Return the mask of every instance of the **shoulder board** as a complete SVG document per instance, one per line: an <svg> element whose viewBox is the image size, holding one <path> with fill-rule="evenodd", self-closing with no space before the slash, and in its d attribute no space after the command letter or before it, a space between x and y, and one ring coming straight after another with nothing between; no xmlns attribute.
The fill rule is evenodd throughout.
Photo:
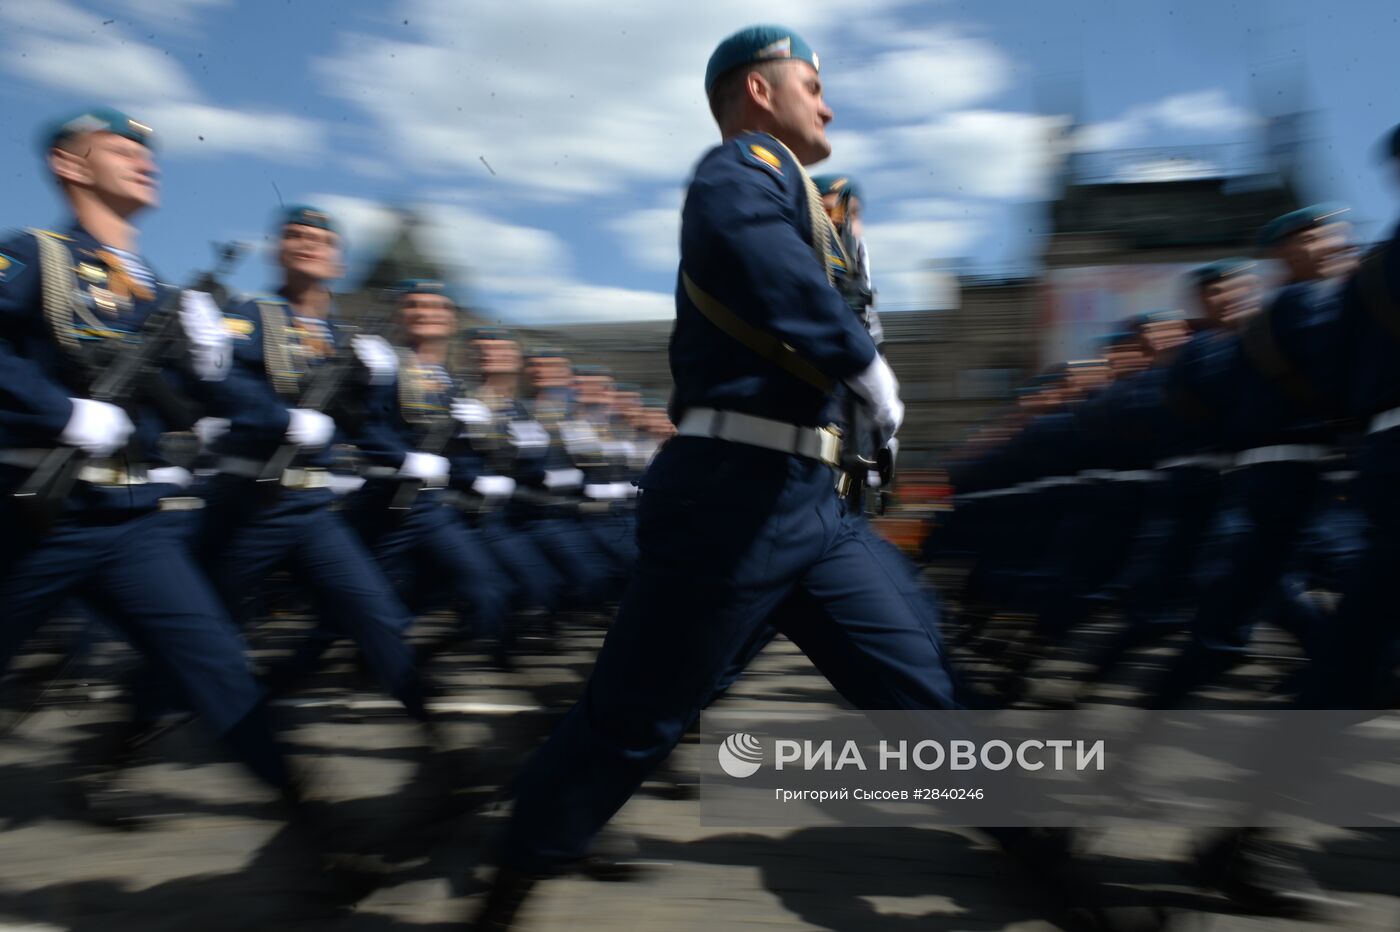
<svg viewBox="0 0 1400 932"><path fill-rule="evenodd" d="M12 281L19 277L28 267L28 263L22 261L20 257L5 249L0 248L0 284Z"/></svg>
<svg viewBox="0 0 1400 932"><path fill-rule="evenodd" d="M42 235L67 242L71 242L72 238L66 235L53 231L35 228L30 231L36 235Z"/></svg>
<svg viewBox="0 0 1400 932"><path fill-rule="evenodd" d="M223 319L224 327L227 333L236 338L245 339L249 338L256 328L255 322L248 318L238 314L226 314Z"/></svg>
<svg viewBox="0 0 1400 932"><path fill-rule="evenodd" d="M753 136L745 136L734 141L745 164L762 169L779 178L786 178L786 171L783 158L775 148L764 144L762 140Z"/></svg>

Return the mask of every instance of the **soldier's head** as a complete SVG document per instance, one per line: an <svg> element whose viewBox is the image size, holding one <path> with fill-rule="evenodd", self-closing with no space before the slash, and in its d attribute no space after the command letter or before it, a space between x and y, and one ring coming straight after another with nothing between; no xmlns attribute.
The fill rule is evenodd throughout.
<svg viewBox="0 0 1400 932"><path fill-rule="evenodd" d="M608 393L608 399L612 414L629 423L634 423L639 413L643 408L642 396L638 386L630 383L616 383Z"/></svg>
<svg viewBox="0 0 1400 932"><path fill-rule="evenodd" d="M1117 379L1142 371L1147 368L1149 361L1135 332L1126 329L1105 335L1099 342L1099 353L1107 364L1111 378Z"/></svg>
<svg viewBox="0 0 1400 932"><path fill-rule="evenodd" d="M1335 203L1324 203L1302 208L1279 217L1263 227L1259 235L1259 244L1284 265L1289 282L1305 282L1335 277L1346 273L1355 263L1354 253L1349 242L1350 225L1342 219L1349 208Z"/></svg>
<svg viewBox="0 0 1400 932"><path fill-rule="evenodd" d="M343 274L343 269L340 233L328 214L314 207L299 204L283 208L277 215L277 229L279 234L277 260L288 282L298 281L320 283L331 281Z"/></svg>
<svg viewBox="0 0 1400 932"><path fill-rule="evenodd" d="M572 388L573 376L572 366L567 356L559 349L548 347L538 347L529 354L526 363L526 374L531 389L537 392Z"/></svg>
<svg viewBox="0 0 1400 932"><path fill-rule="evenodd" d="M158 170L154 161L152 131L149 127L112 108L95 106L48 124L39 140L50 169L70 203L95 202L103 205L120 217L127 218L144 209L157 207L159 202Z"/></svg>
<svg viewBox="0 0 1400 932"><path fill-rule="evenodd" d="M1150 363L1157 361L1165 354L1185 343L1190 337L1189 325L1179 312L1166 308L1142 313L1135 318L1131 329L1137 334L1140 349Z"/></svg>
<svg viewBox="0 0 1400 932"><path fill-rule="evenodd" d="M604 367L593 365L580 365L574 369L572 383L578 402L583 405L604 407L610 403L614 380Z"/></svg>
<svg viewBox="0 0 1400 932"><path fill-rule="evenodd" d="M479 327L468 332L468 339L472 352L475 371L482 376L519 375L522 365L522 356L520 346L509 331L498 327Z"/></svg>
<svg viewBox="0 0 1400 932"><path fill-rule="evenodd" d="M1077 399L1106 385L1111 374L1108 362L1104 357L1091 357L1067 362L1066 372L1065 391L1070 399Z"/></svg>
<svg viewBox="0 0 1400 932"><path fill-rule="evenodd" d="M832 153L825 129L834 115L823 99L818 56L800 36L783 26L751 26L724 39L712 54L706 70L705 86L712 114L725 138L750 130L769 133L787 145L803 166L821 161Z"/></svg>
<svg viewBox="0 0 1400 932"><path fill-rule="evenodd" d="M1191 278L1204 321L1210 327L1231 330L1238 328L1258 311L1261 305L1261 282L1254 270L1255 264L1247 259L1230 258L1216 261L1192 271Z"/></svg>
<svg viewBox="0 0 1400 932"><path fill-rule="evenodd" d="M457 333L457 309L443 282L427 279L412 279L402 282L398 287L399 297L397 306L398 322L409 342L414 343L452 338Z"/></svg>
<svg viewBox="0 0 1400 932"><path fill-rule="evenodd" d="M822 196L823 204L837 229L848 231L852 239L859 240L863 237L863 199L859 185L853 178L847 175L823 174L812 178Z"/></svg>

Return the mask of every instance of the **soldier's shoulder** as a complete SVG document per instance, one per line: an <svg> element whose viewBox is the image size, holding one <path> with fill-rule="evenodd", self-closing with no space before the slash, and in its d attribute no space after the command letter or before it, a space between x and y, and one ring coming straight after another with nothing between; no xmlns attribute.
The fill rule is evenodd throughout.
<svg viewBox="0 0 1400 932"><path fill-rule="evenodd" d="M262 322L264 307L268 305L285 305L285 300L277 295L241 295L224 309L225 329L234 337L248 337L258 330Z"/></svg>
<svg viewBox="0 0 1400 932"><path fill-rule="evenodd" d="M786 147L769 135L760 133L743 133L710 150L702 159L696 171L696 181L734 181L778 187L786 189L800 178L801 170Z"/></svg>
<svg viewBox="0 0 1400 932"><path fill-rule="evenodd" d="M10 284L19 282L30 276L37 277L39 247L37 241L38 235L45 235L48 231L10 230L0 237L0 284ZM48 234L61 238L61 234Z"/></svg>

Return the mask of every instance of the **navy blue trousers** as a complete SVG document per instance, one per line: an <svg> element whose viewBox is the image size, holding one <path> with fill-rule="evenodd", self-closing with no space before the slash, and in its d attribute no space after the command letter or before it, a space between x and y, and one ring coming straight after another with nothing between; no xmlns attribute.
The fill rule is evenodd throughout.
<svg viewBox="0 0 1400 932"><path fill-rule="evenodd" d="M359 538L330 506L332 494L322 490L284 490L272 501L261 500L252 480L222 476L213 478L203 490L206 501L205 524L199 537L199 553L214 587L236 618L239 606L277 566L284 566L314 595L324 621L352 638L389 694L403 702L412 715L423 716L425 692L415 666L413 652L403 635L413 620Z"/></svg>
<svg viewBox="0 0 1400 932"><path fill-rule="evenodd" d="M784 623L789 635L841 692L865 709L954 708L952 683L936 631L929 626L928 603L911 576L897 572L857 519L842 514L831 469L818 462L736 444L697 438L676 438L662 449L648 472L638 504L639 561L580 701L524 770L516 783L516 806L503 850L503 863L519 869L546 870L582 856L592 838L672 748L711 696L732 661L783 603L793 597L806 603Z"/></svg>
<svg viewBox="0 0 1400 932"><path fill-rule="evenodd" d="M159 676L174 684L190 707L221 735L258 776L275 786L284 786L288 776L261 709L261 690L246 659L243 641L188 552L184 535L187 525L180 514L155 511L125 520L95 520L81 516L61 520L39 540L16 531L16 521L0 543L0 673L30 635L72 595L91 605L154 663Z"/></svg>
<svg viewBox="0 0 1400 932"><path fill-rule="evenodd" d="M396 592L415 614L428 610L443 599L455 606L464 627L477 634L502 638L514 593L514 584L497 563L480 534L458 519L434 491L423 491L406 514L398 515L388 508L395 487L368 487L352 496L346 507L347 518L368 546Z"/></svg>

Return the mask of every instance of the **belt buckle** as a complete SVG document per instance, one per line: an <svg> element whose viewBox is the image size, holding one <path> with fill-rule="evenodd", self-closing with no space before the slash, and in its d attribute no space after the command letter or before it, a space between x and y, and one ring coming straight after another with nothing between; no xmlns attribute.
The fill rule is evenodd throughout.
<svg viewBox="0 0 1400 932"><path fill-rule="evenodd" d="M840 464L841 442L842 434L840 428L833 425L816 428L819 436L819 451L820 459L830 465L836 466Z"/></svg>

